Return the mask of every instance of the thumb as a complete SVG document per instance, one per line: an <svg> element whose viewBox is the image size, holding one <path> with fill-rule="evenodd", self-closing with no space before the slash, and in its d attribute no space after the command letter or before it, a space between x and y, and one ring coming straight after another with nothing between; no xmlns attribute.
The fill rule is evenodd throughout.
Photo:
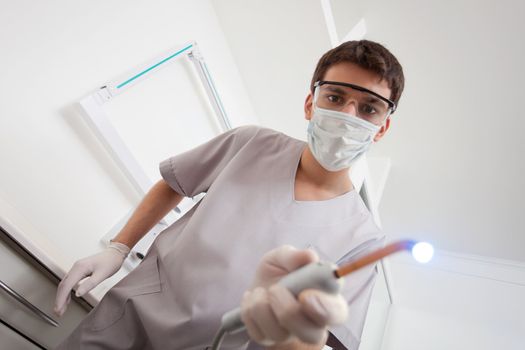
<svg viewBox="0 0 525 350"><path fill-rule="evenodd" d="M284 245L267 252L262 258L257 268L254 281L253 286L264 286L266 287L276 282L285 275L311 262L318 260L317 254L311 250L299 250L289 245Z"/></svg>
<svg viewBox="0 0 525 350"><path fill-rule="evenodd" d="M80 283L76 291L76 295L77 297L81 297L90 291L103 281L105 279L103 275L95 272L92 276L86 279Z"/></svg>
<svg viewBox="0 0 525 350"><path fill-rule="evenodd" d="M307 249L299 250L289 245L284 245L273 250L268 253L262 258L266 265L270 265L274 266L283 270L287 273L291 272L309 263L314 262L319 260L317 254L312 250Z"/></svg>

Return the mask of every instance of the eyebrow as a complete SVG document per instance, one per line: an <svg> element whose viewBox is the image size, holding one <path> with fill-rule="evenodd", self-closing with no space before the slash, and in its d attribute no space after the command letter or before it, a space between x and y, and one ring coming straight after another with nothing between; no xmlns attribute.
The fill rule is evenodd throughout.
<svg viewBox="0 0 525 350"><path fill-rule="evenodd" d="M348 95L351 93L350 92L347 87L347 89L341 87L335 86L326 86L327 90L331 92L337 93L343 95ZM366 101L369 103L378 104L388 108L387 103L382 100L370 94L365 95L367 96ZM353 89L359 92L365 92L359 90Z"/></svg>
<svg viewBox="0 0 525 350"><path fill-rule="evenodd" d="M326 86L326 88L332 92L334 92L345 95L348 94L346 90L340 87L334 86Z"/></svg>
<svg viewBox="0 0 525 350"><path fill-rule="evenodd" d="M378 98L377 98L373 96L367 96L367 102L376 104L380 104L387 107L389 106L383 101Z"/></svg>

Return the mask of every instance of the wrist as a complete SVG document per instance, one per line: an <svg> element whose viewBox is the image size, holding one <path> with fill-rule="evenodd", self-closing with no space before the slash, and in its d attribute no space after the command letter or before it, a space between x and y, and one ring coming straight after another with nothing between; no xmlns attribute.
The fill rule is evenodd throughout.
<svg viewBox="0 0 525 350"><path fill-rule="evenodd" d="M128 246L122 243L111 240L107 248L112 249L116 251L122 255L124 259L127 257L131 250Z"/></svg>

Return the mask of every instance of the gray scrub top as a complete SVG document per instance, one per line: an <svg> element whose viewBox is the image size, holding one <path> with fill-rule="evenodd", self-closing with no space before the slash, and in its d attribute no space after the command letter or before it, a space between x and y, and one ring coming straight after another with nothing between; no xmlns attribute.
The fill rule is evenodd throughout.
<svg viewBox="0 0 525 350"><path fill-rule="evenodd" d="M301 154L306 143L269 129L253 126L246 126L229 131L194 149L166 160L159 165L162 177L177 192L189 198L206 191L206 196L181 218L160 234L153 244L152 250L157 257L160 273L170 292L172 304L167 311L169 322L166 326L166 315L159 315L159 325L164 323L172 337L174 349L202 349L210 343L219 326L222 313L239 306L243 292L250 287L257 264L264 253L285 243L300 248L313 248L323 260L339 262L382 245L383 237L358 193L354 190L332 199L320 201L298 201L294 199L294 181ZM369 266L346 278L343 294L349 302L349 317L345 324L329 329L348 349L357 349L360 339L376 273L375 266ZM246 348L246 334L227 337L222 348L237 349ZM250 343L248 349L259 349L258 345Z"/></svg>

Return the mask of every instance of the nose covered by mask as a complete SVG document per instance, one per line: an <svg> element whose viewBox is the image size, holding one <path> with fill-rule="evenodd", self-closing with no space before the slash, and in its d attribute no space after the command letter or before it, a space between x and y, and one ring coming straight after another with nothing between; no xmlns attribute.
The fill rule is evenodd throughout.
<svg viewBox="0 0 525 350"><path fill-rule="evenodd" d="M328 171L337 171L347 168L369 149L374 137L381 127L346 113L334 111L317 107L314 107L313 114L308 126L308 143L311 151L316 160Z"/></svg>

